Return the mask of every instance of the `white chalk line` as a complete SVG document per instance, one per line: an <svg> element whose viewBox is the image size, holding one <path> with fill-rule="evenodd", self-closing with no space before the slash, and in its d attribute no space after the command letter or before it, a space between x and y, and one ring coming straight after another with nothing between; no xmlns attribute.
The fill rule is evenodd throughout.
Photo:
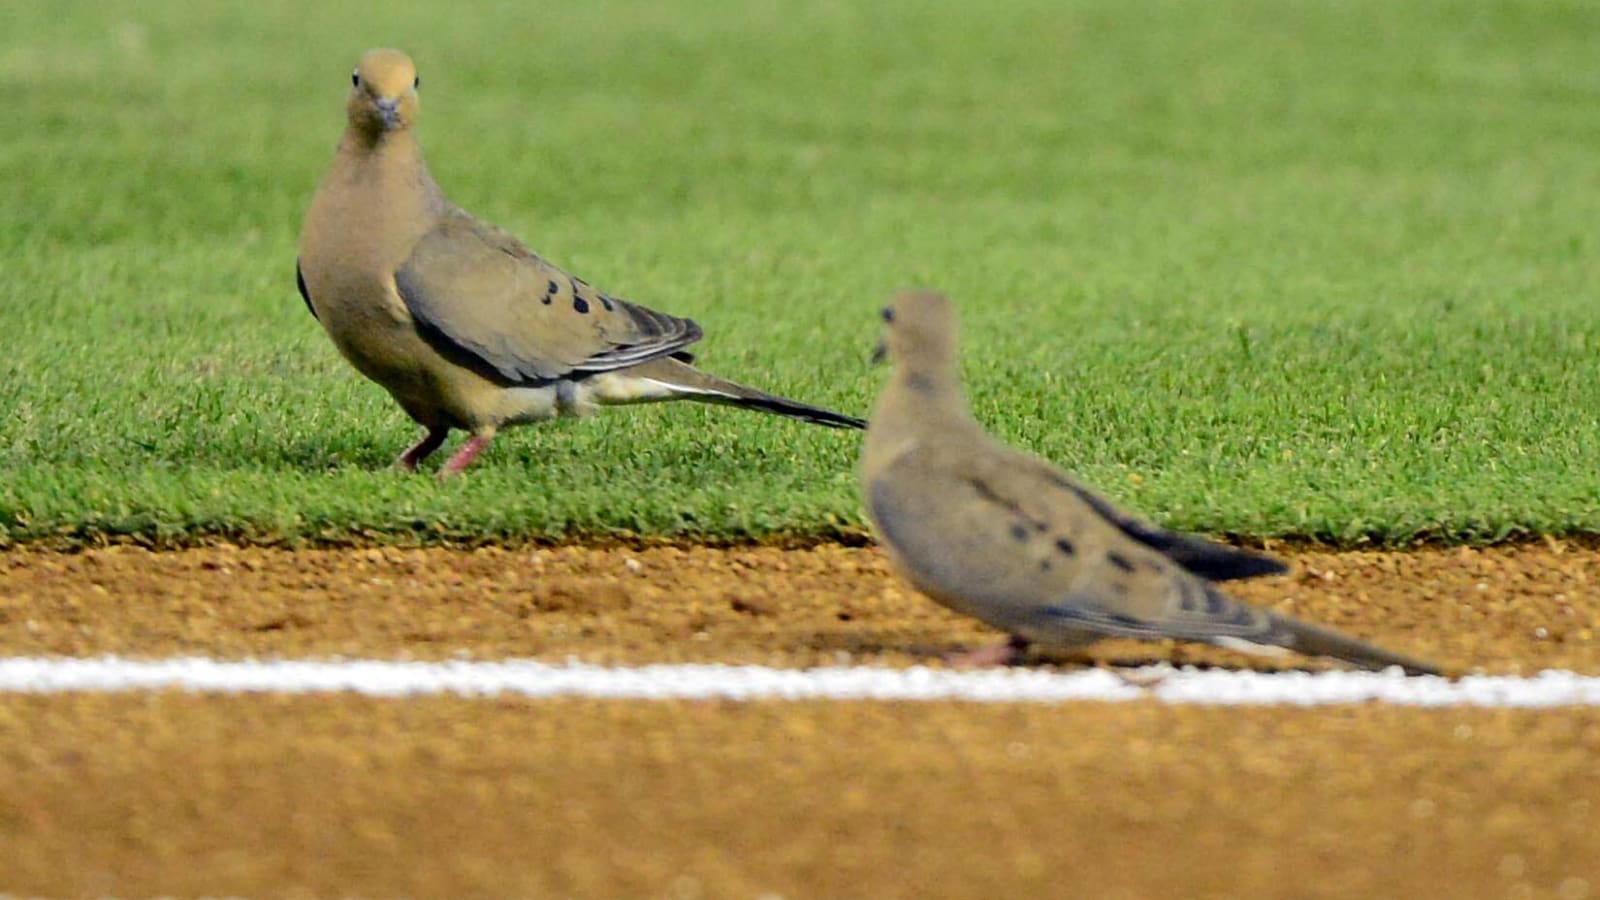
<svg viewBox="0 0 1600 900"><path fill-rule="evenodd" d="M628 667L523 660L422 662L366 660L217 660L201 657L137 660L118 658L0 657L0 692L39 694L179 690L212 694L288 693L292 694L349 693L375 697L451 696L660 700L829 700L1021 702L1043 703L1156 701L1175 705L1306 706L1376 702L1412 707L1540 708L1600 706L1600 677L1552 670L1530 676L1406 677L1398 671L1262 672L1156 666L1115 673L1100 669L1057 671L1034 669L955 670L926 668L833 667L797 669L715 664L669 664Z"/></svg>

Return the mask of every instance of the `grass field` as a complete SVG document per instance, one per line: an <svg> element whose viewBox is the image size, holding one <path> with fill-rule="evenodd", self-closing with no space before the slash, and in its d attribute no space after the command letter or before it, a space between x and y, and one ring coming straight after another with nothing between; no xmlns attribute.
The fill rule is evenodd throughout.
<svg viewBox="0 0 1600 900"><path fill-rule="evenodd" d="M416 432L386 395L350 370L300 304L291 275L300 216L338 136L350 65L370 45L404 46L424 72L422 140L436 175L453 198L604 289L702 322L707 369L810 401L864 413L882 375L866 366L878 304L893 288L922 283L950 292L964 313L968 383L982 421L1172 525L1238 534L1390 542L1600 531L1600 254L1594 229L1600 174L1600 8L1575 2L1008 2L484 4L448 17L425 5L147 3L4 4L0 70L7 117L0 162L0 542L134 535L180 542L211 533L268 539L467 539L634 531L722 537L826 533L859 527L854 435L682 403L509 432L467 477L445 485L384 470Z"/></svg>

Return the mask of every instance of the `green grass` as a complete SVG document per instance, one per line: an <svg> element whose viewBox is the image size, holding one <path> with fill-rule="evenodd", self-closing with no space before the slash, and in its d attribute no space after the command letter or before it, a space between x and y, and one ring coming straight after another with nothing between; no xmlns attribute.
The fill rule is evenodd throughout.
<svg viewBox="0 0 1600 900"><path fill-rule="evenodd" d="M507 433L467 478L444 485L383 470L416 431L385 395L344 365L294 293L292 271L299 217L338 137L349 67L368 45L405 46L424 70L422 139L438 179L457 201L609 291L701 321L706 368L806 400L865 412L882 374L864 365L885 294L910 283L945 289L964 313L965 365L978 416L1003 437L1055 459L1165 523L1220 532L1389 542L1600 532L1600 7L1578 2L1220 0L1216 2L687 2L501 3L446 17L421 4L148 2L135 5L6 3L0 49L0 465L0 542L134 535L177 542L217 534L261 540L535 537L624 531L728 537L827 533L859 525L854 435L692 404L630 409Z"/></svg>

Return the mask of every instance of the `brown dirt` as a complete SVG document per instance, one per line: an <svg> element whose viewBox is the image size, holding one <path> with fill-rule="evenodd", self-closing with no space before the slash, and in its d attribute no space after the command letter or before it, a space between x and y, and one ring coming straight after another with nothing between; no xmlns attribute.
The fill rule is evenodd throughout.
<svg viewBox="0 0 1600 900"><path fill-rule="evenodd" d="M0 885L25 895L764 897L1225 897L1596 897L1600 884L1600 712L1417 711L1377 706L1308 710L1081 705L611 703L594 701L374 700L349 697L221 698L168 694L0 699Z"/></svg>
<svg viewBox="0 0 1600 900"><path fill-rule="evenodd" d="M117 547L74 554L0 553L0 654L286 656L421 658L531 656L601 662L716 661L803 665L851 660L896 666L926 661L941 652L994 640L994 633L934 606L894 578L877 550L829 546L809 550L676 548L390 549L291 551L227 546L167 553ZM1229 585L1243 599L1337 627L1407 653L1470 669L1509 673L1555 667L1600 673L1600 554L1556 544L1513 548L1432 550L1415 553L1296 554L1294 575ZM1189 645L1107 642L1093 655L1122 662L1169 660L1271 668L1276 663Z"/></svg>
<svg viewBox="0 0 1600 900"><path fill-rule="evenodd" d="M1600 710L1413 710L1370 705L1312 709L1174 708L1151 703L986 706L954 703L708 703L200 696L163 693L0 698L0 891L61 895L744 896L1393 896L1600 897ZM0 554L0 655L41 654L578 658L609 662L680 660L903 665L993 636L921 600L892 579L875 551L828 547L811 550L606 549L285 551L226 548L155 554L125 547L66 555L23 551ZM1558 667L1600 673L1600 554L1552 545L1396 554L1296 554L1296 575L1237 586L1239 596L1345 629L1402 651L1499 673ZM1119 643L1096 650L1101 659L1269 664L1196 647Z"/></svg>

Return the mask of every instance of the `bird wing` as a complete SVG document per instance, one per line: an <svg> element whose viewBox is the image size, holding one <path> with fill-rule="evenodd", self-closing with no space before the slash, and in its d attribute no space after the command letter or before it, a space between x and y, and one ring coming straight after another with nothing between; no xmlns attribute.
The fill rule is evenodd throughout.
<svg viewBox="0 0 1600 900"><path fill-rule="evenodd" d="M1148 546L1130 537L1094 504L1040 476L1033 458L996 445L982 452L963 453L936 446L907 453L874 477L867 486L868 504L882 534L913 584L937 599L997 627L1042 639L1051 632L1206 640L1223 635L1267 643L1281 629L1271 614L1231 599Z"/></svg>
<svg viewBox="0 0 1600 900"><path fill-rule="evenodd" d="M1287 573L1289 567L1278 559L1234 547L1197 535L1165 529L1118 509L1105 499L1042 459L1027 456L1026 463L1051 491L1072 495L1129 538L1163 555L1191 573L1207 580L1224 581Z"/></svg>
<svg viewBox="0 0 1600 900"><path fill-rule="evenodd" d="M701 328L691 320L659 313L606 295L537 256L510 235L462 214L448 216L419 240L406 261L394 273L395 286L424 336L439 349L515 383L542 382L557 378L615 370L672 354L701 338Z"/></svg>

